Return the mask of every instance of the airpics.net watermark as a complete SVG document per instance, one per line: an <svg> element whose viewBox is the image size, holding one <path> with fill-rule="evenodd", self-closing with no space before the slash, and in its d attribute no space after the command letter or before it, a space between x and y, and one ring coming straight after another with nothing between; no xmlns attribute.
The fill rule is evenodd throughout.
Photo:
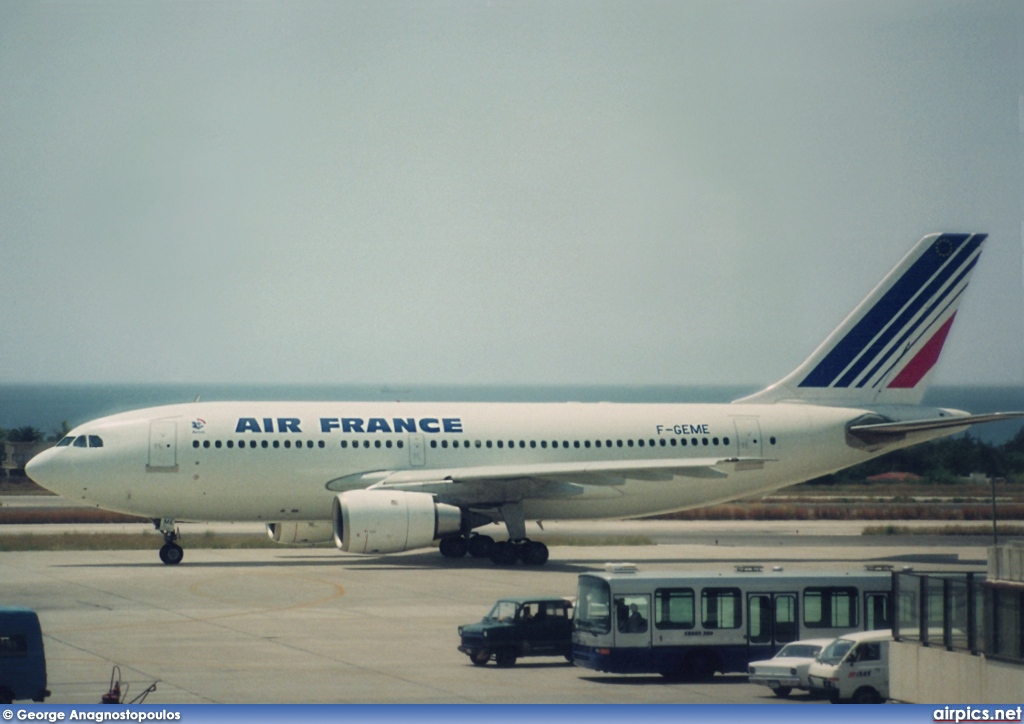
<svg viewBox="0 0 1024 724"><path fill-rule="evenodd" d="M1022 722L1022 706L1001 708L989 707L959 706L961 707L947 706L933 710L933 721L946 723L997 722Z"/></svg>

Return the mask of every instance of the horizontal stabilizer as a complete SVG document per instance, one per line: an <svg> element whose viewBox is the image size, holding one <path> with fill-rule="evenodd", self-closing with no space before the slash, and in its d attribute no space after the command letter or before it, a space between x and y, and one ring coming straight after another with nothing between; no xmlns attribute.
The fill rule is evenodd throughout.
<svg viewBox="0 0 1024 724"><path fill-rule="evenodd" d="M908 434L955 428L965 428L975 424L1006 421L1024 417L1024 412L998 412L984 414L955 417L945 417L902 422L887 422L854 424L847 429L848 433L868 447L877 447L904 440Z"/></svg>

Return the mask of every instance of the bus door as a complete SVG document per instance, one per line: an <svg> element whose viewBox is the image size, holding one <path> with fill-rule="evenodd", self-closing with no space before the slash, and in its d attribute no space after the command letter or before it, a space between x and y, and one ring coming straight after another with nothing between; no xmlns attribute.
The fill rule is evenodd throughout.
<svg viewBox="0 0 1024 724"><path fill-rule="evenodd" d="M614 620L614 646L617 658L626 665L627 670L648 671L650 666L652 633L650 594L615 594L613 598Z"/></svg>
<svg viewBox="0 0 1024 724"><path fill-rule="evenodd" d="M879 591L877 592L865 592L864 597L865 601L864 630L880 630L892 628L893 624L891 597L891 593L887 591Z"/></svg>
<svg viewBox="0 0 1024 724"><path fill-rule="evenodd" d="M799 631L797 609L797 594L793 592L779 593L766 592L764 593L749 593L747 599L747 637L749 661L769 659L785 644L797 640Z"/></svg>

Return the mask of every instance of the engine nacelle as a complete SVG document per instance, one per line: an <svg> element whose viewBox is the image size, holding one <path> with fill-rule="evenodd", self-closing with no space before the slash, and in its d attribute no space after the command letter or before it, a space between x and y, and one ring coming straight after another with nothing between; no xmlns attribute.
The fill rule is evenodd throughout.
<svg viewBox="0 0 1024 724"><path fill-rule="evenodd" d="M272 523L266 525L268 537L276 543L296 545L314 545L318 543L329 542L333 539L334 529L332 521L292 521L294 522Z"/></svg>
<svg viewBox="0 0 1024 724"><path fill-rule="evenodd" d="M366 554L399 552L429 546L432 541L443 536L460 532L463 523L460 508L436 502L431 494L376 489L347 491L337 495L333 504L333 536L336 546L346 552Z"/></svg>

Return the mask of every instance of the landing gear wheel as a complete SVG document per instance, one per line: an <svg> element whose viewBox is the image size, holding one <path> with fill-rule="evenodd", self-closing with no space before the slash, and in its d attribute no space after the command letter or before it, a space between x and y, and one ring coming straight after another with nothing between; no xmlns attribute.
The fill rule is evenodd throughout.
<svg viewBox="0 0 1024 724"><path fill-rule="evenodd" d="M175 565L181 562L183 558L183 548L175 543L166 543L160 550L159 555L162 562L168 565Z"/></svg>
<svg viewBox="0 0 1024 724"><path fill-rule="evenodd" d="M483 649L470 654L470 658L473 664L477 666L485 666L490 659L490 651Z"/></svg>
<svg viewBox="0 0 1024 724"><path fill-rule="evenodd" d="M466 555L467 549L467 543L465 539L460 536L445 537L440 540L439 548L442 555L447 558L460 558Z"/></svg>
<svg viewBox="0 0 1024 724"><path fill-rule="evenodd" d="M526 565L537 566L544 565L547 561L549 557L549 552L547 546L541 542L533 541L526 541L518 546L518 555L520 559Z"/></svg>
<svg viewBox="0 0 1024 724"><path fill-rule="evenodd" d="M491 559L494 564L504 566L514 565L518 559L517 551L515 546L509 542L501 541L494 544L491 553Z"/></svg>
<svg viewBox="0 0 1024 724"><path fill-rule="evenodd" d="M486 558L490 556L496 541L492 537L485 535L473 535L468 538L467 543L468 553L475 558Z"/></svg>
<svg viewBox="0 0 1024 724"><path fill-rule="evenodd" d="M504 668L511 667L515 665L517 657L515 652L511 650L503 650L496 653L496 666Z"/></svg>

